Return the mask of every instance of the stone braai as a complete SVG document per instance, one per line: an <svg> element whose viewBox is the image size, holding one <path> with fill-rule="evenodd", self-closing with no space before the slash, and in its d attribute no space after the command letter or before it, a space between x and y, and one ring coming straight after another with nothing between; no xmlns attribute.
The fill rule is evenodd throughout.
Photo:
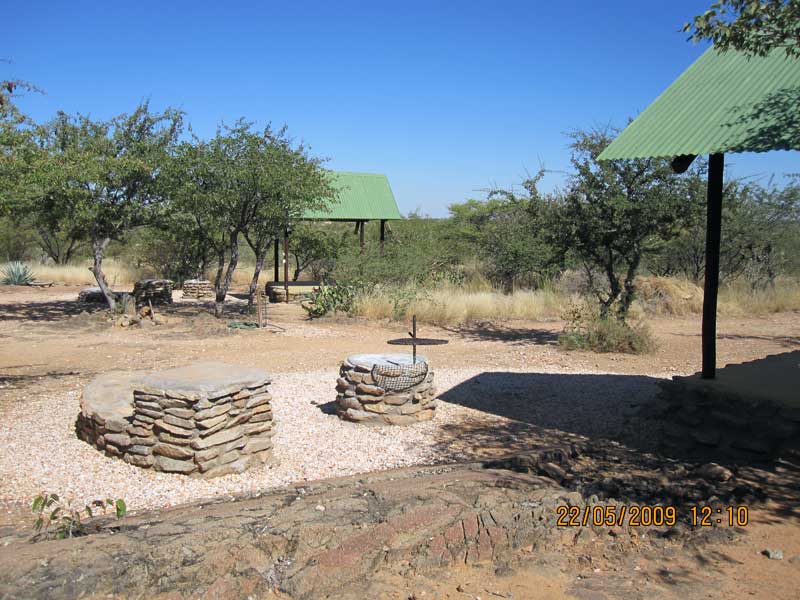
<svg viewBox="0 0 800 600"><path fill-rule="evenodd" d="M77 425L78 436L106 453L139 467L206 478L241 472L252 466L267 462L271 455L273 431L269 374L261 370L220 363L201 363L162 371L114 372L98 376L84 389Z"/></svg>
<svg viewBox="0 0 800 600"><path fill-rule="evenodd" d="M437 402L435 398L434 373L428 369L426 358L418 356L414 365L410 354L360 354L349 356L342 364L336 386L337 394L337 415L344 420L373 424L408 425L433 418Z"/></svg>

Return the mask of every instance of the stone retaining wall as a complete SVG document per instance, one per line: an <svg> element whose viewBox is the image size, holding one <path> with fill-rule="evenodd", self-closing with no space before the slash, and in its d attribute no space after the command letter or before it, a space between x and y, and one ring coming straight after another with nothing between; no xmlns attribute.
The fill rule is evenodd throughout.
<svg viewBox="0 0 800 600"><path fill-rule="evenodd" d="M197 299L214 296L214 288L210 281L206 280L185 280L182 286L183 298L189 299L190 298Z"/></svg>
<svg viewBox="0 0 800 600"><path fill-rule="evenodd" d="M676 377L660 384L658 418L662 422L663 444L666 449L698 457L743 459L748 460L770 459L779 456L789 456L800 457L800 408L786 406L764 398L757 399L694 377Z"/></svg>
<svg viewBox="0 0 800 600"><path fill-rule="evenodd" d="M429 369L422 382L406 390L396 391L380 387L372 376L372 369L364 364L355 363L345 360L342 365L336 387L337 393L336 403L338 416L343 419L355 422L373 424L408 425L434 418L437 403L435 399L434 372Z"/></svg>
<svg viewBox="0 0 800 600"><path fill-rule="evenodd" d="M135 282L133 293L137 305L150 303L155 304L172 304L172 295L173 281L165 279L145 279Z"/></svg>
<svg viewBox="0 0 800 600"><path fill-rule="evenodd" d="M208 363L157 373L112 373L98 377L84 391L77 426L78 436L111 456L118 457L133 465L154 470L206 478L241 472L252 466L265 463L271 457L272 439L272 423L271 396L268 390L270 378L261 371L214 363Z"/></svg>

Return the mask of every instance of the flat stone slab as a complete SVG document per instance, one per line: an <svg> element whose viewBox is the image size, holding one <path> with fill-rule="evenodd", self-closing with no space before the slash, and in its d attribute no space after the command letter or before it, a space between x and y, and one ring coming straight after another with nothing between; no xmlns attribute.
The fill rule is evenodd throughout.
<svg viewBox="0 0 800 600"><path fill-rule="evenodd" d="M91 381L84 389L80 404L82 414L89 418L99 417L103 421L111 419L126 419L134 414L132 399L132 380L143 373L143 371L113 371L98 376Z"/></svg>
<svg viewBox="0 0 800 600"><path fill-rule="evenodd" d="M161 371L141 373L131 381L137 389L149 389L170 395L172 393L196 400L225 395L232 390L248 388L258 388L271 382L271 377L265 372L259 369L214 362L205 362Z"/></svg>
<svg viewBox="0 0 800 600"><path fill-rule="evenodd" d="M242 471L250 467L263 464L271 458L272 421L271 396L268 390L271 377L263 370L220 363L206 362L162 371L112 372L96 377L84 390L80 403L81 410L76 426L78 436L109 455L139 467L206 478Z"/></svg>
<svg viewBox="0 0 800 600"><path fill-rule="evenodd" d="M386 353L384 354L357 354L348 356L346 360L351 365L369 369L376 365L385 366L410 366L413 364L427 363L427 359L423 356L417 354L416 363L412 362L412 355L404 353Z"/></svg>

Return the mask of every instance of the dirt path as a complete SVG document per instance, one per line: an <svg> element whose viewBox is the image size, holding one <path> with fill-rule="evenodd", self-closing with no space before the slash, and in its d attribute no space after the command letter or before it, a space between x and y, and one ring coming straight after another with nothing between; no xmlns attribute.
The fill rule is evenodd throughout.
<svg viewBox="0 0 800 600"><path fill-rule="evenodd" d="M111 327L98 313L88 314L75 300L78 288L61 287L41 289L0 287L0 336L4 343L0 353L0 364L7 385L50 374L76 373L87 375L109 369L174 365L201 359L217 359L262 367L272 371L289 371L338 365L347 354L368 350L376 352L397 350L385 341L406 333L407 324L336 318L309 321L298 305L270 305L270 320L276 327L266 330L231 330L208 315L209 306L192 302L176 304L162 312L167 324L146 330ZM564 323L516 321L503 324L482 323L451 330L425 326L422 334L449 339L449 345L425 348L425 353L436 367L510 367L536 370L556 367L578 371L584 369L623 373L650 374L692 373L698 370L700 354L700 318L696 317L656 318L649 321L660 346L654 355L638 356L559 351L555 343ZM720 366L800 347L800 312L741 318L719 318L718 362ZM231 306L229 318L241 318L242 303Z"/></svg>

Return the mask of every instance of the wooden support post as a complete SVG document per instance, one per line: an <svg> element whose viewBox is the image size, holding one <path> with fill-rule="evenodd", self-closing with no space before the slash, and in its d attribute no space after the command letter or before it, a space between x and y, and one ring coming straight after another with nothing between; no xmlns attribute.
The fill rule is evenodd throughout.
<svg viewBox="0 0 800 600"><path fill-rule="evenodd" d="M416 346L417 330L417 326L416 313L412 317L412 341L413 339L412 348L412 364L416 364Z"/></svg>
<svg viewBox="0 0 800 600"><path fill-rule="evenodd" d="M364 231L365 227L365 221L360 221L359 238L360 250L360 254L364 254L365 250L365 235Z"/></svg>
<svg viewBox="0 0 800 600"><path fill-rule="evenodd" d="M716 368L716 317L719 280L719 268L724 166L724 154L718 153L709 155L708 175L707 204L706 255L702 331L702 379L714 379Z"/></svg>
<svg viewBox="0 0 800 600"><path fill-rule="evenodd" d="M382 256L384 255L385 235L385 228L386 220L380 220L380 255Z"/></svg>
<svg viewBox="0 0 800 600"><path fill-rule="evenodd" d="M279 241L277 237L273 240L274 246L274 276L273 280L278 283L279 279Z"/></svg>
<svg viewBox="0 0 800 600"><path fill-rule="evenodd" d="M289 303L289 285L288 280L289 262L288 258L289 254L289 232L288 228L284 229L283 249L284 271L284 283L285 299L285 303Z"/></svg>

